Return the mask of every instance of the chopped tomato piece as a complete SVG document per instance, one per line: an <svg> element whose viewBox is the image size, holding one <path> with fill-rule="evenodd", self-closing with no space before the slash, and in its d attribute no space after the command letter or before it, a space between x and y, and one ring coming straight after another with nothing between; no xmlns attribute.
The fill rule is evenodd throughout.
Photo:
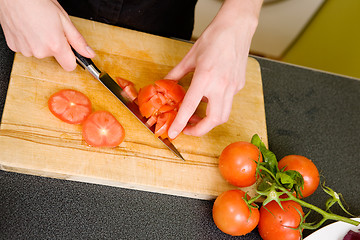
<svg viewBox="0 0 360 240"><path fill-rule="evenodd" d="M135 101L136 97L137 99L138 94L133 82L130 81L119 77L117 77L115 78L118 84L123 90L125 93L127 95L123 97L125 97L131 101Z"/></svg>
<svg viewBox="0 0 360 240"><path fill-rule="evenodd" d="M153 116L150 117L145 124L150 128L151 127L155 124L156 124L157 120L157 117L153 115Z"/></svg>
<svg viewBox="0 0 360 240"><path fill-rule="evenodd" d="M166 98L173 101L177 104L177 103L181 102L185 94L185 89L175 81L171 80L162 79L156 81L155 84L158 88L157 88L159 92L162 92L163 91Z"/></svg>
<svg viewBox="0 0 360 240"><path fill-rule="evenodd" d="M163 113L158 116L156 125L155 130L155 134L156 136L160 136L163 138L168 138L168 137L167 133L170 126L174 120L176 116L176 112L175 111L171 111L169 112Z"/></svg>
<svg viewBox="0 0 360 240"><path fill-rule="evenodd" d="M83 128L82 132L84 140L91 146L96 147L115 147L122 143L124 139L125 135L125 131L121 124L117 120L110 112L106 111L96 111L89 116L83 124Z"/></svg>
<svg viewBox="0 0 360 240"><path fill-rule="evenodd" d="M155 118L156 120L155 135L160 136L164 138L168 138L167 132L170 126L175 118L177 111L185 95L185 91L183 87L173 80L162 79L155 82L154 84L148 85L140 89L138 96L138 103L141 114L147 118L151 118L147 121L152 125Z"/></svg>
<svg viewBox="0 0 360 240"><path fill-rule="evenodd" d="M157 94L156 87L155 89L154 85L149 85L144 87L139 90L138 98L138 102L139 106L140 106L151 99L153 96Z"/></svg>
<svg viewBox="0 0 360 240"><path fill-rule="evenodd" d="M63 121L72 124L81 124L90 114L92 110L90 101L87 96L80 92L75 90L69 89L64 89L55 93L49 98L48 103L49 110L58 118Z"/></svg>

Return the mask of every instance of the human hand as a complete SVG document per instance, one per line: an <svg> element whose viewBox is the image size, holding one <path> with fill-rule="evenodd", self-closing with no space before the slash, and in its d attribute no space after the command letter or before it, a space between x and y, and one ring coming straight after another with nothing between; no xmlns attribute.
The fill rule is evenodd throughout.
<svg viewBox="0 0 360 240"><path fill-rule="evenodd" d="M169 138L175 138L182 130L185 135L202 136L218 125L227 122L231 111L233 98L236 93L245 86L245 75L248 55L252 37L255 31L262 0L247 0L243 1L233 0L226 0L216 17L203 33L180 63L171 70L165 78L175 80L179 80L190 72L194 72L192 80L189 88L178 111L178 113L168 132ZM195 124L187 125L202 99L206 99L207 103L206 116L202 119L196 119Z"/></svg>
<svg viewBox="0 0 360 240"><path fill-rule="evenodd" d="M95 56L94 52L87 44L85 40L72 23L68 15L58 2L54 0L0 0L0 21L9 48L15 52L19 52L28 57L33 56L37 58L43 58L53 56L64 69L68 71L73 71L76 67L76 59L71 49L70 44L77 52L86 57L91 58Z"/></svg>

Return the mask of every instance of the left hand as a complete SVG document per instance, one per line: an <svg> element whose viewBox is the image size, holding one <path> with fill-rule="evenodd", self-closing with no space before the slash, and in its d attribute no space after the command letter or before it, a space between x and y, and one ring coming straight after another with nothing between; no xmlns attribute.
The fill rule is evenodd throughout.
<svg viewBox="0 0 360 240"><path fill-rule="evenodd" d="M175 80L179 80L188 73L194 71L193 78L176 117L168 132L169 138L175 138L182 130L184 134L196 136L201 136L205 134L215 127L226 122L229 118L232 106L233 97L245 84L245 75L248 55L252 37L257 26L258 12L261 6L261 0L247 0L243 1L233 0L227 0L222 7L213 21L203 33L180 63L171 70L165 78ZM204 97L207 101L206 116L195 124L186 126L199 104ZM253 2L259 2L258 6Z"/></svg>

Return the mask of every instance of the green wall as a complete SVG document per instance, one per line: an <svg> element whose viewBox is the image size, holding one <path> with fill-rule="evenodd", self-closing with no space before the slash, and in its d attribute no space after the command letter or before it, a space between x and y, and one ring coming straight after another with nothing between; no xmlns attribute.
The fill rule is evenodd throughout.
<svg viewBox="0 0 360 240"><path fill-rule="evenodd" d="M286 62L309 67L339 74L360 78L360 0L327 0L312 21L299 38L287 52L281 60Z"/></svg>

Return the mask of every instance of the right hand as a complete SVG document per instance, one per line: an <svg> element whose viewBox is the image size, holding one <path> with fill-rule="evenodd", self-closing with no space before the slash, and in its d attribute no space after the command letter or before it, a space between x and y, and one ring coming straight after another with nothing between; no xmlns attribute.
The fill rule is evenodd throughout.
<svg viewBox="0 0 360 240"><path fill-rule="evenodd" d="M91 58L95 56L94 52L87 44L84 38L74 26L66 12L56 0L0 0L0 23L3 29L7 44L12 51L19 52L28 57L33 56L37 58L43 58L53 56L66 71L73 71L76 67L76 59L71 49L70 45L80 54L86 57Z"/></svg>

